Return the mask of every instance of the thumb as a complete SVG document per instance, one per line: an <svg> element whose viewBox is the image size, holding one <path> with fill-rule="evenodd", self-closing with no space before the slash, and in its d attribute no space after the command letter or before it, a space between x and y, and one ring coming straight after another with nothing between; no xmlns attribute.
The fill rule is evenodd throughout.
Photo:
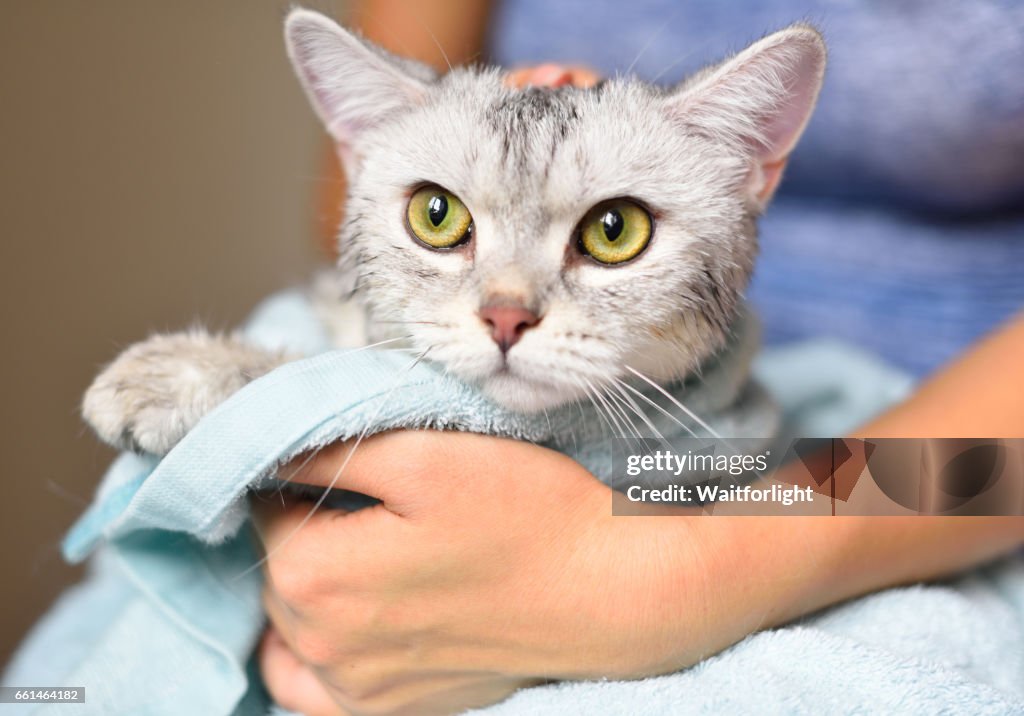
<svg viewBox="0 0 1024 716"><path fill-rule="evenodd" d="M339 442L297 457L279 468L276 478L293 485L307 485L316 488L310 492L316 500L323 489L346 490L363 494L381 501L390 509L398 507L416 492L416 485L428 480L436 470L439 452L447 454L448 450L442 450L446 442L436 431L404 430L373 435L365 439Z"/></svg>

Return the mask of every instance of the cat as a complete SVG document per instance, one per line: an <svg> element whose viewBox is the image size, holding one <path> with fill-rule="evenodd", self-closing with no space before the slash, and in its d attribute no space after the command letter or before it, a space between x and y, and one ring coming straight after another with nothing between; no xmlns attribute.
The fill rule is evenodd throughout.
<svg viewBox="0 0 1024 716"><path fill-rule="evenodd" d="M440 76L422 64L391 55L317 13L295 8L284 25L288 53L310 102L335 141L349 181L336 284L313 292L316 307L340 348L398 339L512 411L536 412L581 399L589 385L636 379L627 366L661 383L685 377L723 346L738 315L757 252L756 221L775 191L785 164L812 112L823 80L827 50L818 31L800 23L770 35L669 90L629 77L612 77L591 88L509 88L497 67L458 67ZM118 447L161 455L170 450L207 412L252 380L299 356L265 352L234 337L196 331L156 336L130 347L101 372L83 397L83 415L100 438Z"/></svg>

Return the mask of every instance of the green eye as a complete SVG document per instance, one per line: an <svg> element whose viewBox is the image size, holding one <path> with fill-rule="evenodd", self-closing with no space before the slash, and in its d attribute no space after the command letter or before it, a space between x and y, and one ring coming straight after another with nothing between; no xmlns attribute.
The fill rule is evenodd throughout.
<svg viewBox="0 0 1024 716"><path fill-rule="evenodd" d="M631 260L642 252L649 243L652 233L652 220L647 211L633 202L623 199L617 199L598 204L585 217L581 226L579 245L582 252L605 264L618 264Z"/></svg>
<svg viewBox="0 0 1024 716"><path fill-rule="evenodd" d="M432 248L441 249L452 248L468 240L472 231L472 217L465 205L453 194L437 186L426 186L415 192L411 198L408 207L408 223L411 230L418 239Z"/></svg>

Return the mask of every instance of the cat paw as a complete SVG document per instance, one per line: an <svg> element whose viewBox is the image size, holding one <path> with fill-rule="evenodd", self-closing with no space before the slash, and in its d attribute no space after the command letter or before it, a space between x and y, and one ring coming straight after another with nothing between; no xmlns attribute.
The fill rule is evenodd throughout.
<svg viewBox="0 0 1024 716"><path fill-rule="evenodd" d="M127 349L99 374L83 397L82 412L85 420L102 440L118 448L161 455L166 454L212 409L255 377L272 369L276 363L266 354L232 339L198 332L154 336Z"/></svg>

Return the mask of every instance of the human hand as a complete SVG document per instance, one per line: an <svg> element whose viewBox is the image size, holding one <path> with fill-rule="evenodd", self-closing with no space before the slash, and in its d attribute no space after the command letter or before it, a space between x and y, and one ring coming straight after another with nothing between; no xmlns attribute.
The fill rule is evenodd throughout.
<svg viewBox="0 0 1024 716"><path fill-rule="evenodd" d="M410 431L375 436L361 444L336 485L382 498L382 504L350 514L321 509L303 524L311 507L309 502L254 501L261 535L268 552L265 603L272 625L261 647L261 669L268 688L279 705L308 714L447 713L498 701L519 687L550 679L623 678L674 671L706 651L703 565L689 519L612 517L610 491L570 458L529 444L472 434ZM341 443L324 450L304 467L284 467L280 473L302 483L330 485L350 446Z"/></svg>
<svg viewBox="0 0 1024 716"><path fill-rule="evenodd" d="M536 66L519 68L510 71L505 78L505 84L517 88L523 88L528 86L556 88L569 85L584 88L593 87L600 79L599 74L587 67L580 65L564 66L551 63L547 63Z"/></svg>

